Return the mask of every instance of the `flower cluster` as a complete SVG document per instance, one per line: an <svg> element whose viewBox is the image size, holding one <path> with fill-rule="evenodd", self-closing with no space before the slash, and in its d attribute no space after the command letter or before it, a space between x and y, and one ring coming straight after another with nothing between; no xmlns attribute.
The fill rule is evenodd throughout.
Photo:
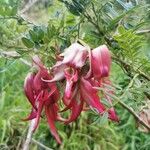
<svg viewBox="0 0 150 150"><path fill-rule="evenodd" d="M110 53L108 49L105 45L100 46L92 50L90 48L81 45L77 43L73 43L71 46L65 49L64 53L60 54L56 63L50 70L50 74L44 66L38 56L33 57L33 66L36 67L37 72L28 74L25 80L24 86L25 94L32 106L32 110L29 116L24 120L30 120L34 118L36 119L34 130L37 128L40 119L42 115L42 110L44 109L51 132L53 136L54 136L58 143L62 143L59 137L55 126L55 122L58 121L64 122L66 124L70 123L76 120L79 116L83 110L87 110L87 108L91 108L97 111L97 113L101 115L107 111L109 119L114 121L118 121L118 118L113 107L109 108L109 109L101 102L99 94L99 88L103 88L108 94L113 94L113 91L105 87L105 85L112 85L109 79L109 75L111 63L111 58ZM65 119L60 116L60 114L69 109L71 113L69 118ZM64 89L62 97L57 86L56 82L63 84ZM111 99L108 95L104 93L103 95L110 105L112 105ZM65 107L62 111L59 107L59 102L61 99Z"/></svg>

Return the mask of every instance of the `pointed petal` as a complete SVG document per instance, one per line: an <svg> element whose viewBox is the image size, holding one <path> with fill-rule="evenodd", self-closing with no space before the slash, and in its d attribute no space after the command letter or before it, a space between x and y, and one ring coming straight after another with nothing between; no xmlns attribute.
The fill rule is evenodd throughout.
<svg viewBox="0 0 150 150"><path fill-rule="evenodd" d="M68 100L69 99L71 98L73 85L75 84L76 81L77 83L78 77L78 71L73 69L72 70L71 72L70 69L71 68L65 70L66 83L65 94L65 96Z"/></svg>
<svg viewBox="0 0 150 150"><path fill-rule="evenodd" d="M105 91L106 92L108 92L104 95L106 99L112 106L112 100L110 96L106 94L108 93L114 95L114 90L111 89L106 87L107 85L110 86L111 86L111 81L109 79L105 78L106 79L102 80L102 84ZM118 116L117 116L115 111L113 107L113 105L108 111L109 115L109 119L114 120L112 121L117 121L118 123L119 119Z"/></svg>
<svg viewBox="0 0 150 150"><path fill-rule="evenodd" d="M118 116L117 116L115 111L114 108L110 108L108 111L109 114L109 118L113 121L114 121L118 122L119 120Z"/></svg>
<svg viewBox="0 0 150 150"><path fill-rule="evenodd" d="M76 95L78 91L78 85L75 85L73 88L71 95L70 99L69 97L68 99L65 95L65 93L62 99L64 104L64 105L70 107L68 106L71 102L73 98L74 100L74 98ZM66 109L67 109L67 108L66 107Z"/></svg>
<svg viewBox="0 0 150 150"><path fill-rule="evenodd" d="M83 102L84 101L80 100L79 101L75 99L71 100L73 101L71 112L71 114L68 120L65 121L65 124L68 124L76 120L80 114L83 108Z"/></svg>
<svg viewBox="0 0 150 150"><path fill-rule="evenodd" d="M28 121L33 119L36 118L37 114L37 111L36 113L35 109L32 108L31 112L27 118L21 119L24 121Z"/></svg>
<svg viewBox="0 0 150 150"><path fill-rule="evenodd" d="M33 107L36 108L35 105L35 101L34 94L33 90L34 92L33 87L33 82L35 75L32 73L28 73L28 74L25 79L24 86L24 91L26 96Z"/></svg>
<svg viewBox="0 0 150 150"><path fill-rule="evenodd" d="M44 103L42 100L43 92L41 92L40 95L38 103L38 107L37 114L34 126L33 132L37 129L40 119L43 107Z"/></svg>
<svg viewBox="0 0 150 150"><path fill-rule="evenodd" d="M101 103L97 94L98 94L97 91L98 90L93 89L91 84L87 79L86 81L83 77L81 80L80 89L80 93L83 100L87 102L86 103L90 106L91 106L96 109L99 113L103 113L105 109L104 105Z"/></svg>
<svg viewBox="0 0 150 150"><path fill-rule="evenodd" d="M61 144L61 141L56 129L55 124L55 116L52 115L56 113L53 107L53 105L50 105L45 107L45 111L47 119L51 134L53 135L58 143Z"/></svg>

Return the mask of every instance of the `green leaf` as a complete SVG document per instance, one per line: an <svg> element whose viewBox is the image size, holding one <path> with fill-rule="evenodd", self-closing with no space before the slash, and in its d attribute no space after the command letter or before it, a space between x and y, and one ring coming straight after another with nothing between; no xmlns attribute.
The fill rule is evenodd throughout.
<svg viewBox="0 0 150 150"><path fill-rule="evenodd" d="M17 12L18 8L17 5L13 7L12 6L11 15L14 16L18 13Z"/></svg>
<svg viewBox="0 0 150 150"><path fill-rule="evenodd" d="M29 33L30 36L33 41L36 42L38 41L37 33L32 30L30 30Z"/></svg>
<svg viewBox="0 0 150 150"><path fill-rule="evenodd" d="M2 110L4 106L6 93L4 90L1 94L0 101L0 110Z"/></svg>
<svg viewBox="0 0 150 150"><path fill-rule="evenodd" d="M38 32L38 40L42 40L44 36L44 31L41 29L39 29Z"/></svg>
<svg viewBox="0 0 150 150"><path fill-rule="evenodd" d="M23 37L22 40L23 44L28 48L33 48L34 46L34 42L31 40L27 38Z"/></svg>
<svg viewBox="0 0 150 150"><path fill-rule="evenodd" d="M125 31L124 27L120 25L118 28L118 32L121 34L125 33Z"/></svg>
<svg viewBox="0 0 150 150"><path fill-rule="evenodd" d="M53 25L49 25L47 28L48 39L49 38L53 38L54 35L56 35L56 31L57 33L55 26Z"/></svg>
<svg viewBox="0 0 150 150"><path fill-rule="evenodd" d="M100 123L98 123L102 126L108 123L108 112L105 112L102 117L101 116Z"/></svg>

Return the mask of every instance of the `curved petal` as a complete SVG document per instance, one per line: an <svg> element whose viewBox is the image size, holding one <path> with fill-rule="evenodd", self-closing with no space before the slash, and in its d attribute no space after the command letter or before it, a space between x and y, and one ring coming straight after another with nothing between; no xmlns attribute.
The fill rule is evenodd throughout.
<svg viewBox="0 0 150 150"><path fill-rule="evenodd" d="M71 97L73 85L75 84L76 81L77 83L78 77L78 71L73 69L71 71L70 67L69 69L66 69L65 72L66 82L65 93L65 97L68 99L72 98Z"/></svg>
<svg viewBox="0 0 150 150"><path fill-rule="evenodd" d="M36 74L30 73L29 72L25 79L24 84L24 91L26 96L33 107L36 108L35 105L34 91L33 88L33 83L35 75Z"/></svg>
<svg viewBox="0 0 150 150"><path fill-rule="evenodd" d="M93 75L94 77L99 79L99 78L103 77L107 77L109 74L111 62L111 58L110 53L106 45L101 45L103 46L100 46L92 50L92 55L91 62Z"/></svg>
<svg viewBox="0 0 150 150"><path fill-rule="evenodd" d="M71 95L70 99L69 97L68 99L65 95L65 93L62 99L65 106L69 107L68 104L69 106L72 100L72 98L73 100L76 95L78 91L78 85L76 83L75 86L73 88ZM67 108L66 107L66 109L67 109Z"/></svg>
<svg viewBox="0 0 150 150"><path fill-rule="evenodd" d="M83 100L86 101L87 104L92 107L96 109L99 113L103 113L105 109L104 105L100 102L99 97L97 94L99 94L96 92L98 91L94 89L89 81L84 79L84 78L81 79L80 88L80 93Z"/></svg>
<svg viewBox="0 0 150 150"><path fill-rule="evenodd" d="M83 101L82 100L78 100L74 99L73 102L71 112L71 116L70 114L69 120L68 118L65 122L65 124L68 124L76 120L79 116L80 115L83 108Z"/></svg>
<svg viewBox="0 0 150 150"><path fill-rule="evenodd" d="M116 113L114 108L112 107L108 110L109 116L109 118L114 121L117 121L118 123L119 119ZM112 89L106 89L105 85L103 85L104 88L107 93L105 94L106 99L112 106L112 100L110 96L108 95L106 94L108 93L112 94L113 96L114 92ZM109 85L110 86L111 86L111 82L108 80L103 80L103 82Z"/></svg>
<svg viewBox="0 0 150 150"><path fill-rule="evenodd" d="M41 80L41 71L38 71L36 75L35 76L34 81L33 79L33 84L35 91L40 91L42 89Z"/></svg>
<svg viewBox="0 0 150 150"><path fill-rule="evenodd" d="M31 111L31 112L27 118L21 120L26 121L28 121L33 119L36 118L37 114L37 113L33 107Z"/></svg>
<svg viewBox="0 0 150 150"><path fill-rule="evenodd" d="M54 82L62 80L65 78L64 69L68 68L67 67L64 63L63 65L62 62L57 62L56 65L55 64L51 70L53 77L52 79L48 80L41 79L44 81L47 82Z"/></svg>
<svg viewBox="0 0 150 150"><path fill-rule="evenodd" d="M72 91L71 98L69 100L66 98L65 97L63 101L66 106L63 110L59 111L62 112L67 111L67 110L72 108L70 107L72 107L74 102L73 102L75 98L76 100L76 96L78 91L78 87L77 84L74 88L73 93Z"/></svg>
<svg viewBox="0 0 150 150"><path fill-rule="evenodd" d="M114 108L110 108L108 111L109 114L109 118L113 121L114 121L118 122L119 120L118 116L117 116L115 111Z"/></svg>
<svg viewBox="0 0 150 150"><path fill-rule="evenodd" d="M64 58L62 62L63 64L67 64L73 67L77 68L81 68L84 64L87 58L88 54L87 48L83 46L78 43L73 43L70 47L65 50L65 52L60 55L65 57Z"/></svg>
<svg viewBox="0 0 150 150"><path fill-rule="evenodd" d="M37 108L38 106L37 113L37 114L34 126L33 132L37 129L40 119L43 107L44 103L42 99L43 95L43 91L42 90L40 94L39 92L40 95L38 100L38 104Z"/></svg>
<svg viewBox="0 0 150 150"><path fill-rule="evenodd" d="M55 117L56 112L53 105L50 105L45 107L45 111L47 119L51 134L53 135L58 143L61 144L61 141L56 129L55 125L56 115Z"/></svg>

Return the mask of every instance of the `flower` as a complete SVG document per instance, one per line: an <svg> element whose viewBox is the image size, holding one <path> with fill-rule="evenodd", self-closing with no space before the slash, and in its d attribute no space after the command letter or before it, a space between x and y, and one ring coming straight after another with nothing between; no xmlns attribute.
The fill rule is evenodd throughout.
<svg viewBox="0 0 150 150"><path fill-rule="evenodd" d="M45 110L45 114L52 134L54 136L58 143L62 143L58 135L57 130L55 126L55 122L58 121L64 122L66 124L70 123L76 120L80 115L83 110L87 110L87 107L96 110L99 115L102 115L106 112L108 112L108 116L110 120L115 121L119 120L112 105L112 101L110 95L114 95L114 90L107 87L112 85L111 84L109 77L111 62L111 56L109 51L106 45L100 46L92 50L89 49L89 47L83 46L77 43L73 43L71 46L66 49L63 53L58 56L59 59L51 69L49 74L48 70L44 66L38 56L33 57L33 67L35 67L38 72L29 73L25 79L24 88L25 94L32 106L31 114L24 120L30 120L34 118L37 119L33 130L37 129L43 108ZM111 108L107 108L102 102L99 92L99 89L103 89L102 92L103 96L111 106ZM56 82L64 84L63 88L63 95L60 97L59 90L57 87ZM70 116L67 118L63 118L59 115L68 110L70 110ZM65 107L63 110L60 110L58 101L62 101Z"/></svg>
<svg viewBox="0 0 150 150"><path fill-rule="evenodd" d="M91 51L88 51L88 48L84 47L78 43L74 43L61 54L62 60L56 63L52 69L52 71L54 78L50 80L42 80L49 83L51 83L54 81L60 81L65 80L66 82L63 98L62 99L65 106L66 106L62 112L67 110L69 109L71 110L71 114L69 118L65 120L65 123L69 123L77 119L80 114L84 108L85 104L92 108L95 109L101 116L106 110L107 112L106 107L101 101L99 96L99 92L98 88L103 87L104 91L110 92L109 90L105 89L104 90L103 83L107 83L108 78L110 70L111 60L110 52L109 51L106 45L103 45L96 48ZM108 111L109 115L109 119L113 120L114 121L118 121L118 118L113 107L111 107ZM104 95L110 105L112 105L111 98L105 94ZM89 64L87 60L87 58L89 60ZM61 73L61 78L59 78L59 77ZM89 70L86 69L89 68Z"/></svg>
<svg viewBox="0 0 150 150"><path fill-rule="evenodd" d="M29 73L26 78L24 84L24 88L25 94L32 106L32 110L29 116L25 119L23 120L30 120L35 118L36 120L34 126L34 132L38 126L40 119L43 108L45 111L46 116L52 135L54 136L58 143L61 143L61 141L58 135L55 125L55 121L59 118L58 113L58 106L57 102L59 98L59 93L56 85L55 82L51 83L47 83L42 81L41 78L48 80L52 79L47 70L44 66L40 60L36 55L34 58L33 56L33 66L36 67L37 71L36 73Z"/></svg>

